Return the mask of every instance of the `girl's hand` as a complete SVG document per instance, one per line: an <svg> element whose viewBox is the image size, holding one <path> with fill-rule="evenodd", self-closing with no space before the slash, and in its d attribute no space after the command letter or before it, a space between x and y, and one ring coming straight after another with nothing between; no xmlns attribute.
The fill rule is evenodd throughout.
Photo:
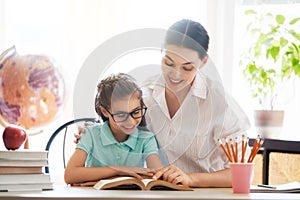
<svg viewBox="0 0 300 200"><path fill-rule="evenodd" d="M157 171L152 178L156 179L160 179L160 178L166 181L176 184L180 183L184 185L190 186L192 181L192 180L189 175L185 173L177 167L172 165L170 165L166 167Z"/></svg>
<svg viewBox="0 0 300 200"><path fill-rule="evenodd" d="M132 166L110 166L114 169L117 170L117 175L120 176L131 176L135 177L140 180L146 177L146 178L150 178L155 174L156 170L147 168L136 167Z"/></svg>

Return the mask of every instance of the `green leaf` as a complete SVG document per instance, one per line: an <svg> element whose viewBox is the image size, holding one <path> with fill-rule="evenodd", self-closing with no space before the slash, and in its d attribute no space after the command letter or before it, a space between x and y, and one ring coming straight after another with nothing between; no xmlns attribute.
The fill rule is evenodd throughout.
<svg viewBox="0 0 300 200"><path fill-rule="evenodd" d="M275 60L273 61L277 61L277 60L279 56L280 51L280 47L276 46L273 46L267 50L267 56L270 55L271 55L271 57Z"/></svg>
<svg viewBox="0 0 300 200"><path fill-rule="evenodd" d="M295 58L292 58L292 66L296 66L299 65L299 60Z"/></svg>
<svg viewBox="0 0 300 200"><path fill-rule="evenodd" d="M253 47L254 52L254 56L257 58L260 56L261 52L261 45L255 45L254 49Z"/></svg>
<svg viewBox="0 0 300 200"><path fill-rule="evenodd" d="M271 74L275 74L277 72L273 69L269 69L267 72Z"/></svg>
<svg viewBox="0 0 300 200"><path fill-rule="evenodd" d="M300 40L300 34L298 33L293 30L288 30L289 33L298 40Z"/></svg>
<svg viewBox="0 0 300 200"><path fill-rule="evenodd" d="M293 66L294 72L300 79L300 65L298 61L298 64L294 65Z"/></svg>
<svg viewBox="0 0 300 200"><path fill-rule="evenodd" d="M244 13L247 15L254 14L258 14L253 10L246 10Z"/></svg>
<svg viewBox="0 0 300 200"><path fill-rule="evenodd" d="M295 43L292 43L292 45L296 51L298 53L299 53L299 49ZM299 46L300 48L300 45Z"/></svg>
<svg viewBox="0 0 300 200"><path fill-rule="evenodd" d="M282 15L276 15L276 20L278 24L283 24L285 20L285 17Z"/></svg>
<svg viewBox="0 0 300 200"><path fill-rule="evenodd" d="M277 26L270 25L271 29L269 33L267 34L272 36L277 33L278 33L280 26L279 25Z"/></svg>
<svg viewBox="0 0 300 200"><path fill-rule="evenodd" d="M287 45L288 44L288 40L282 37L280 39L280 46L283 47Z"/></svg>
<svg viewBox="0 0 300 200"><path fill-rule="evenodd" d="M248 66L249 72L251 75L257 68L255 64L251 64Z"/></svg>
<svg viewBox="0 0 300 200"><path fill-rule="evenodd" d="M298 18L295 18L290 21L289 24L292 25L296 23L300 20L299 16Z"/></svg>
<svg viewBox="0 0 300 200"><path fill-rule="evenodd" d="M270 40L267 36L267 35L263 33L260 33L259 38L258 37L257 43L264 44L270 41ZM261 32L261 30L259 31Z"/></svg>

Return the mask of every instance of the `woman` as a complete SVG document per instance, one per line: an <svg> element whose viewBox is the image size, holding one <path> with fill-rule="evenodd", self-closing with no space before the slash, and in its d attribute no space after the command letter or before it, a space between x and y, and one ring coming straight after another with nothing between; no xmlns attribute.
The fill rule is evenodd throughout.
<svg viewBox="0 0 300 200"><path fill-rule="evenodd" d="M209 44L209 37L206 31L202 25L191 20L184 19L175 23L168 29L165 40L165 44L164 55L162 61L162 68L163 76L158 80L147 85L145 89L145 103L149 109L146 118L150 130L155 133L157 139L160 147L169 165L156 173L155 178L162 178L174 183L182 183L194 187L231 187L231 179L229 166L229 162L219 146L216 140L226 137L233 138L240 135L249 128L249 123L247 117L233 99L226 95L220 83L209 78L200 71L208 61L208 57L207 52Z"/></svg>

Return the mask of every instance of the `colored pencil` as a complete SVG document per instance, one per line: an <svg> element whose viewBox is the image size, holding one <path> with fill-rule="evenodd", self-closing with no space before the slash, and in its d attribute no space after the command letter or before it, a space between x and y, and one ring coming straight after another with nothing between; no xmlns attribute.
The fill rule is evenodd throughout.
<svg viewBox="0 0 300 200"><path fill-rule="evenodd" d="M255 150L253 155L250 161L250 162L254 162L253 161L259 150L263 144L264 143L264 139L261 139Z"/></svg>
<svg viewBox="0 0 300 200"><path fill-rule="evenodd" d="M230 159L232 163L233 159L229 145L228 140L225 136L225 139L227 151L231 159Z"/></svg>
<svg viewBox="0 0 300 200"><path fill-rule="evenodd" d="M246 150L245 147L245 137L243 133L242 138L242 145L241 149L242 147L242 152L241 163L245 162L244 161L245 151Z"/></svg>
<svg viewBox="0 0 300 200"><path fill-rule="evenodd" d="M224 146L221 140L219 138L218 141L222 149L229 160L231 162L232 162L231 155L230 157Z"/></svg>

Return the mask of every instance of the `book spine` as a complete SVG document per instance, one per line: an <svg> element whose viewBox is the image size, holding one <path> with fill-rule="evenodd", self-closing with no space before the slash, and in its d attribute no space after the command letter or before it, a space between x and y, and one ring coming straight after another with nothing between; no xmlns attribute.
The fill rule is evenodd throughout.
<svg viewBox="0 0 300 200"><path fill-rule="evenodd" d="M41 183L50 182L50 175L48 174L8 174L10 175L6 174L4 175L0 175L0 184L13 184L17 183L19 184L36 183Z"/></svg>

